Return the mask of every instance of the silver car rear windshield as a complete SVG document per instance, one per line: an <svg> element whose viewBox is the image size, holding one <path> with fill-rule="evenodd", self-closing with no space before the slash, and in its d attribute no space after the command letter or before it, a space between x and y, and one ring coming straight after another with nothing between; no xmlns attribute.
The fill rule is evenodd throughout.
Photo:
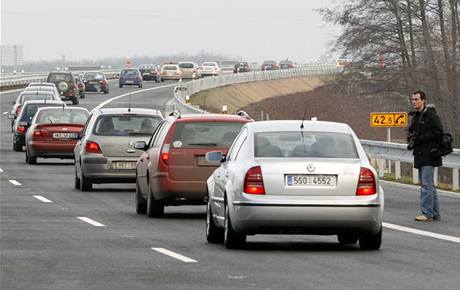
<svg viewBox="0 0 460 290"><path fill-rule="evenodd" d="M164 65L163 70L175 70L173 71L177 70L177 66L165 66Z"/></svg>
<svg viewBox="0 0 460 290"><path fill-rule="evenodd" d="M80 109L72 109L52 108L47 109L42 109L36 119L36 123L44 124L54 124L58 123L63 124L85 124L88 117L88 112L84 110Z"/></svg>
<svg viewBox="0 0 460 290"><path fill-rule="evenodd" d="M183 123L179 122L176 125L172 144L174 148L199 148L206 147L229 148L238 134L241 128L245 124L238 122L193 122Z"/></svg>
<svg viewBox="0 0 460 290"><path fill-rule="evenodd" d="M265 132L255 133L255 157L269 157L292 158L347 158L358 159L358 154L351 134L342 133L320 132L309 132L291 131L289 132Z"/></svg>
<svg viewBox="0 0 460 290"><path fill-rule="evenodd" d="M103 136L127 136L146 135L150 136L159 124L161 120L159 117L152 116L140 115L127 114L125 115L104 115L99 117L94 127L93 134Z"/></svg>
<svg viewBox="0 0 460 290"><path fill-rule="evenodd" d="M50 94L25 94L21 96L21 103L24 103L25 101L38 100L54 100L54 95Z"/></svg>
<svg viewBox="0 0 460 290"><path fill-rule="evenodd" d="M72 75L67 73L52 73L54 74L50 74L47 81L49 82L53 82L54 83L63 81L68 82L72 82L73 80Z"/></svg>

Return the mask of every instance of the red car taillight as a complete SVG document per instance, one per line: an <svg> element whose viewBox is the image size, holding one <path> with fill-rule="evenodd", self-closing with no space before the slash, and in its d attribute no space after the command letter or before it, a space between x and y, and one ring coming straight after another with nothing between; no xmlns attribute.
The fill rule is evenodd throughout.
<svg viewBox="0 0 460 290"><path fill-rule="evenodd" d="M247 171L244 181L244 193L251 194L264 195L265 193L264 183L263 180L261 168L260 166L256 166L251 168Z"/></svg>
<svg viewBox="0 0 460 290"><path fill-rule="evenodd" d="M142 80L141 76L137 76L136 79L140 81L141 80Z"/></svg>
<svg viewBox="0 0 460 290"><path fill-rule="evenodd" d="M91 153L102 154L99 144L93 141L87 141L85 146L85 150L87 153Z"/></svg>
<svg viewBox="0 0 460 290"><path fill-rule="evenodd" d="M26 127L22 126L18 126L20 127L17 127L17 132L20 133L25 133L26 131Z"/></svg>
<svg viewBox="0 0 460 290"><path fill-rule="evenodd" d="M161 159L164 164L168 164L169 156L169 154L170 144L164 144L161 151L160 156Z"/></svg>
<svg viewBox="0 0 460 290"><path fill-rule="evenodd" d="M101 80L100 83L102 85L106 85L107 83L107 81L105 80Z"/></svg>
<svg viewBox="0 0 460 290"><path fill-rule="evenodd" d="M357 188L356 193L356 195L372 195L377 193L375 177L373 173L370 169L362 167L360 170L360 174Z"/></svg>

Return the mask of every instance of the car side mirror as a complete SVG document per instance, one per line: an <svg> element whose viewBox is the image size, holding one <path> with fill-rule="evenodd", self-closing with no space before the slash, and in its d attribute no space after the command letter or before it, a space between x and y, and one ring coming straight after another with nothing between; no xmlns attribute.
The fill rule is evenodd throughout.
<svg viewBox="0 0 460 290"><path fill-rule="evenodd" d="M225 162L226 158L226 157L222 152L218 151L212 151L207 153L206 152L205 158L207 162Z"/></svg>
<svg viewBox="0 0 460 290"><path fill-rule="evenodd" d="M146 151L148 147L147 146L146 142L144 141L138 141L134 144L134 148L138 150L141 150Z"/></svg>

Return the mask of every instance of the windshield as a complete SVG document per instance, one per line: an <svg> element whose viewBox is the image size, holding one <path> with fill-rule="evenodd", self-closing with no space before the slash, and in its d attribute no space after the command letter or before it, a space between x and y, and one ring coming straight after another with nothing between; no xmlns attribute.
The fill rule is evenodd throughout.
<svg viewBox="0 0 460 290"><path fill-rule="evenodd" d="M163 70L177 70L177 67L175 66L165 66L164 65Z"/></svg>
<svg viewBox="0 0 460 290"><path fill-rule="evenodd" d="M104 76L102 74L98 73L88 73L84 75L84 79L89 80L100 80L104 79Z"/></svg>
<svg viewBox="0 0 460 290"><path fill-rule="evenodd" d="M216 66L216 64L211 62L206 62L201 65L203 66Z"/></svg>
<svg viewBox="0 0 460 290"><path fill-rule="evenodd" d="M48 76L48 82L52 82L54 83L63 81L68 82L72 82L73 80L73 78L71 74L65 73L53 73Z"/></svg>
<svg viewBox="0 0 460 290"><path fill-rule="evenodd" d="M308 132L293 131L289 132L267 132L255 133L255 138L254 142L255 146L255 157L272 157L295 158L358 158L357 151L351 134L322 132Z"/></svg>
<svg viewBox="0 0 460 290"><path fill-rule="evenodd" d="M30 104L26 105L21 115L20 121L25 121L30 122L39 108L42 107L61 107L62 109L62 105L58 104L53 104L42 103L38 104Z"/></svg>
<svg viewBox="0 0 460 290"><path fill-rule="evenodd" d="M178 66L181 68L187 68L185 69L190 68L194 68L194 64L192 63L180 63Z"/></svg>
<svg viewBox="0 0 460 290"><path fill-rule="evenodd" d="M86 110L78 109L72 109L64 108L66 109L58 108L51 108L49 109L42 109L36 119L36 123L46 123L50 124L57 123L82 124L85 124L89 114Z"/></svg>
<svg viewBox="0 0 460 290"><path fill-rule="evenodd" d="M51 94L23 94L21 97L20 103L24 103L25 101L38 100L54 100L54 96Z"/></svg>
<svg viewBox="0 0 460 290"><path fill-rule="evenodd" d="M161 118L155 116L135 115L105 115L99 117L93 131L94 135L109 136L120 136L151 135L161 121Z"/></svg>
<svg viewBox="0 0 460 290"><path fill-rule="evenodd" d="M121 75L137 75L139 74L138 71L139 70L133 69L129 70L123 70L121 71Z"/></svg>
<svg viewBox="0 0 460 290"><path fill-rule="evenodd" d="M189 123L181 122L177 122L175 130L172 145L176 148L210 147L223 148L229 148L240 131L240 130L244 123L236 122L187 122Z"/></svg>

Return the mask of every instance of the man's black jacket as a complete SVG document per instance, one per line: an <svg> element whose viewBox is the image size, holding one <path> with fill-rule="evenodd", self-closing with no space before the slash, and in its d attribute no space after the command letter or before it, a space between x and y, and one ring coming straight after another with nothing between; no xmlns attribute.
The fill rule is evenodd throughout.
<svg viewBox="0 0 460 290"><path fill-rule="evenodd" d="M442 139L443 133L442 125L440 120L433 105L427 105L423 111L423 113L419 112L412 112L409 114L413 116L409 129L409 136L414 135L415 137L413 150L414 160L414 168L420 168L428 165L437 167L442 165L442 157L432 157L433 154L430 154L430 152L437 149ZM420 120L420 115L423 118Z"/></svg>

